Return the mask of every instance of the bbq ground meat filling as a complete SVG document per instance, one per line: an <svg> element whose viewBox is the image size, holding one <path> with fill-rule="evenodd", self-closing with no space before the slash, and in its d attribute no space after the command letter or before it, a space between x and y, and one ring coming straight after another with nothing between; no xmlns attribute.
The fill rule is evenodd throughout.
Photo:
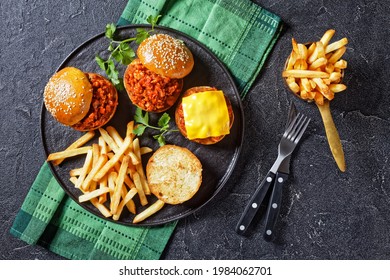
<svg viewBox="0 0 390 280"><path fill-rule="evenodd" d="M125 81L129 96L133 103L135 104L145 111L161 111L174 104L181 91L183 82L182 79L173 79L153 73L140 63L132 63L125 75Z"/></svg>
<svg viewBox="0 0 390 280"><path fill-rule="evenodd" d="M109 82L98 75L93 75L87 74L89 80L92 85L93 89L93 94L91 104L88 112L86 116L79 122L73 126L75 129L82 130L90 130L99 127L110 119L114 110L115 110L117 103L118 103L117 96L112 90L112 86Z"/></svg>

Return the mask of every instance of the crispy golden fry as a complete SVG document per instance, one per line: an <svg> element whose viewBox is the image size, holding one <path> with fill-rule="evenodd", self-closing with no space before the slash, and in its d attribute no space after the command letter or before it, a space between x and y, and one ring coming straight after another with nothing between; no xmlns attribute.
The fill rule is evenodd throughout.
<svg viewBox="0 0 390 280"><path fill-rule="evenodd" d="M327 54L336 50L348 44L348 39L346 38L342 38L342 39L333 43L328 45L325 50L326 54Z"/></svg>
<svg viewBox="0 0 390 280"><path fill-rule="evenodd" d="M102 137L106 143L114 153L117 153L119 151L119 147L114 140L105 129L101 128L99 128L99 131Z"/></svg>
<svg viewBox="0 0 390 280"><path fill-rule="evenodd" d="M90 201L102 214L104 216L107 218L113 215L111 213L104 205L104 204L97 202L99 201L95 198L93 199L90 200Z"/></svg>
<svg viewBox="0 0 390 280"><path fill-rule="evenodd" d="M152 149L148 147L141 147L140 150L141 155L142 155L153 152L153 149Z"/></svg>
<svg viewBox="0 0 390 280"><path fill-rule="evenodd" d="M90 150L93 148L91 146L87 146L85 147L76 148L72 149L69 149L62 151L49 154L47 161L62 160L67 158L76 156L80 155L85 154Z"/></svg>
<svg viewBox="0 0 390 280"><path fill-rule="evenodd" d="M84 202L97 197L110 191L111 190L107 187L103 187L105 188L100 188L95 190L91 192L87 192L80 196L79 197L79 202Z"/></svg>
<svg viewBox="0 0 390 280"><path fill-rule="evenodd" d="M106 142L105 142L103 137L101 135L98 139L98 144L100 148L100 153L102 154L106 154L110 151L108 151Z"/></svg>
<svg viewBox="0 0 390 280"><path fill-rule="evenodd" d="M346 51L346 47L344 46L340 48L335 51L331 56L328 61L329 63L333 63L333 64L337 62L343 55Z"/></svg>
<svg viewBox="0 0 390 280"><path fill-rule="evenodd" d="M329 78L329 73L324 72L320 71L306 70L284 70L282 74L283 77L305 78Z"/></svg>
<svg viewBox="0 0 390 280"><path fill-rule="evenodd" d="M82 169L83 168L76 168L71 170L70 169L69 176L73 177L80 176Z"/></svg>
<svg viewBox="0 0 390 280"><path fill-rule="evenodd" d="M92 139L95 135L95 133L94 131L90 131L88 132L79 138L69 146L66 150L72 150L76 148L78 148L82 146ZM65 159L63 158L53 161L54 166L55 165L59 165Z"/></svg>
<svg viewBox="0 0 390 280"><path fill-rule="evenodd" d="M107 126L109 127L106 127L106 129L109 134L113 140L114 140L118 147L122 145L123 143L123 139L115 128L111 126Z"/></svg>
<svg viewBox="0 0 390 280"><path fill-rule="evenodd" d="M137 173L139 174L143 188L145 194L149 195L150 194L150 190L143 168L141 160L139 163L135 165ZM139 140L137 137L133 142L133 149L136 156L140 159L141 159L141 155L140 148Z"/></svg>
<svg viewBox="0 0 390 280"><path fill-rule="evenodd" d="M118 162L121 157L129 147L131 139L127 137L126 137L124 141L122 146L119 149L118 153L114 153L116 154L108 161L106 163L93 178L94 181L99 181L110 169L114 167L115 163Z"/></svg>
<svg viewBox="0 0 390 280"><path fill-rule="evenodd" d="M299 93L300 92L300 88L298 84L294 81L295 82L292 82L288 83L288 87L295 93Z"/></svg>
<svg viewBox="0 0 390 280"><path fill-rule="evenodd" d="M117 210L113 216L114 221L115 220L118 220L122 212L124 207L128 202L132 200L133 197L137 194L137 190L135 189L131 189L126 195L123 199L119 204L117 208Z"/></svg>
<svg viewBox="0 0 390 280"><path fill-rule="evenodd" d="M93 151L91 150L89 150L86 157L85 161L79 176L75 185L76 188L80 188L84 181L87 175L90 171L92 167L92 155Z"/></svg>
<svg viewBox="0 0 390 280"><path fill-rule="evenodd" d="M342 59L338 60L338 61L334 63L334 67L336 68L343 69L347 68L347 62L348 61Z"/></svg>
<svg viewBox="0 0 390 280"><path fill-rule="evenodd" d="M108 175L106 174L99 183L99 188L107 188L108 186ZM99 198L98 202L101 203L105 203L107 200L107 193L103 193L105 194L102 194Z"/></svg>
<svg viewBox="0 0 390 280"><path fill-rule="evenodd" d="M144 220L157 212L162 209L162 208L165 204L163 201L159 200L157 200L157 201L147 208L141 212L137 215L135 217L133 220L133 223L138 223Z"/></svg>
<svg viewBox="0 0 390 280"><path fill-rule="evenodd" d="M329 89L335 93L336 93L346 90L347 86L346 88L346 85L342 84L331 84L330 86L329 84Z"/></svg>
<svg viewBox="0 0 390 280"><path fill-rule="evenodd" d="M323 95L325 97L329 100L332 100L334 98L334 94L330 91L329 87L324 83L323 79L319 78L313 78L313 80L317 85L320 90L320 91Z"/></svg>
<svg viewBox="0 0 390 280"><path fill-rule="evenodd" d="M142 206L146 206L144 205L148 204L148 201L145 194L142 184L141 180L140 175L136 172L133 177L134 183L138 192L138 195Z"/></svg>
<svg viewBox="0 0 390 280"><path fill-rule="evenodd" d="M321 57L316 60L309 66L309 70L316 70L316 69L321 67L327 64L327 59L325 57Z"/></svg>
<svg viewBox="0 0 390 280"><path fill-rule="evenodd" d="M95 166L93 166L93 167L83 182L80 188L84 191L90 190L89 189L90 185L92 182L94 177L101 169L107 162L108 158L107 155L101 155L98 160ZM104 176L103 174L102 178Z"/></svg>
<svg viewBox="0 0 390 280"><path fill-rule="evenodd" d="M325 32L320 40L324 47L326 48L330 41L334 35L335 34L335 30L334 29L330 29Z"/></svg>
<svg viewBox="0 0 390 280"><path fill-rule="evenodd" d="M124 178L127 171L128 165L130 160L129 156L124 156L121 165L115 185L114 193L111 200L111 204L110 209L112 214L114 215L117 211L121 196L122 189L124 182Z"/></svg>
<svg viewBox="0 0 390 280"><path fill-rule="evenodd" d="M293 51L290 56L287 63L286 70L289 70L294 69L294 66L296 62L297 58L297 54Z"/></svg>

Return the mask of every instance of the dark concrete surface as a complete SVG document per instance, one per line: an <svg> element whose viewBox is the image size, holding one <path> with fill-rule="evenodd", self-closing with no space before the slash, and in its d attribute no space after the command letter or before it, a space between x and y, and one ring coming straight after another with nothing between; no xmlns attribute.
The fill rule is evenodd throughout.
<svg viewBox="0 0 390 280"><path fill-rule="evenodd" d="M389 178L390 122L389 75L390 1L328 1L307 1L255 1L265 8L279 15L285 23L285 28L266 64L244 102L246 123L244 148L237 167L225 188L206 206L194 214L180 221L174 234L162 257L164 259L390 259L390 189ZM43 87L55 69L72 50L87 39L104 30L106 23L117 21L127 1L78 0L58 1L1 0L0 5L0 29L2 33L0 41L0 91L2 96L0 150L1 191L0 208L0 259L62 259L41 246L28 245L10 235L9 229L44 159L40 135L39 121ZM280 75L284 61L290 50L291 36L302 42L318 39L329 28L337 29L335 38L348 37L349 43L345 59L349 61L345 79L348 90L337 95L331 105L332 113L344 147L347 165L346 173L339 172L330 153L321 119L316 107L299 100L287 92ZM276 229L278 236L274 243L267 243L262 238L264 223L262 218L248 237L237 236L234 229L247 201L276 158L276 147L281 135L290 101L313 119L304 140L292 158L291 175L283 192L283 204Z"/></svg>

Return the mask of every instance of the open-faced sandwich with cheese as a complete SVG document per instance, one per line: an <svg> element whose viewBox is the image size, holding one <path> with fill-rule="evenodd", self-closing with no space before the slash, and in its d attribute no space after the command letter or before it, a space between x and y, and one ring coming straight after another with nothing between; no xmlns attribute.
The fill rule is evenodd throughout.
<svg viewBox="0 0 390 280"><path fill-rule="evenodd" d="M65 125L80 131L87 131L96 129L106 124L113 116L116 110L118 103L118 95L116 90L112 83L107 79L100 75L95 73L85 73L79 69L74 67L65 67L53 75L49 80L44 90L44 103L46 108L56 120Z"/></svg>
<svg viewBox="0 0 390 280"><path fill-rule="evenodd" d="M213 87L205 86L189 88L183 95L181 100L176 108L175 115L176 124L183 136L192 141L206 145L214 144L222 140L226 135L230 133L230 129L234 121L234 113L230 102L227 96L220 90Z"/></svg>
<svg viewBox="0 0 390 280"><path fill-rule="evenodd" d="M167 110L175 103L181 92L183 87L183 78L191 72L194 64L192 53L183 42L166 34L156 34L144 40L137 49L137 54L138 58L128 65L124 75L124 85L127 92L132 103L144 110L150 112L162 112Z"/></svg>

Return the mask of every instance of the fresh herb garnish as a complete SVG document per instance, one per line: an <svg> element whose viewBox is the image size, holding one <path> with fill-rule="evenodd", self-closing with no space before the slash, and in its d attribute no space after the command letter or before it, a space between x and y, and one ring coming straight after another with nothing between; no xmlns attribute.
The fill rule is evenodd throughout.
<svg viewBox="0 0 390 280"><path fill-rule="evenodd" d="M157 140L160 146L166 145L165 144L165 139L164 135L169 132L176 132L179 130L175 129L169 129L169 124L170 118L169 114L165 113L160 117L157 124L159 126L153 126L149 124L149 116L148 112L143 113L142 109L138 108L137 107L135 114L134 119L137 124L134 129L133 131L137 136L141 136L144 132L146 128L155 129L153 130L158 130L160 133L153 136L153 138Z"/></svg>
<svg viewBox="0 0 390 280"><path fill-rule="evenodd" d="M139 45L142 41L150 36L150 34L154 32L154 28L161 15L153 16L150 15L147 19L147 23L151 24L151 29L147 30L143 28L137 28L135 37L127 38L123 40L116 40L115 37L116 28L115 24L111 23L106 25L105 35L110 41L108 48L110 55L106 60L97 54L95 57L95 59L100 68L105 71L107 76L115 86L119 89L123 89L123 79L119 77L119 73L116 68L116 64L128 65L132 62L135 57L135 52L132 48L129 43L134 41Z"/></svg>

